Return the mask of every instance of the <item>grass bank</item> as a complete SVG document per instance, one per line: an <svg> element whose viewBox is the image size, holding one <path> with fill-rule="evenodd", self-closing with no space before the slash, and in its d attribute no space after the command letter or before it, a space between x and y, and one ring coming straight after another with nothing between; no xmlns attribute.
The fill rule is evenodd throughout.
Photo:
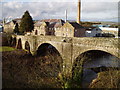
<svg viewBox="0 0 120 90"><path fill-rule="evenodd" d="M1 48L0 46L0 52L11 51L17 50L14 48L6 46L2 46Z"/></svg>

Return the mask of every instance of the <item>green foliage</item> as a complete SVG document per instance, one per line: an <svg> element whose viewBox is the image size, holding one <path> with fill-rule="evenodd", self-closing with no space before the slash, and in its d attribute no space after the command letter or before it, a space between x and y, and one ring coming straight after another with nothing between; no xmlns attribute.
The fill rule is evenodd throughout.
<svg viewBox="0 0 120 90"><path fill-rule="evenodd" d="M81 88L82 87L82 83L83 69L83 64L84 58L85 57L81 58L80 62L79 60L78 63L74 68L72 79L72 81L74 85L73 87L76 88Z"/></svg>
<svg viewBox="0 0 120 90"><path fill-rule="evenodd" d="M30 15L28 11L26 11L22 17L22 19L20 25L20 34L22 34L26 32L32 32L32 31L34 28L34 23L31 16Z"/></svg>
<svg viewBox="0 0 120 90"><path fill-rule="evenodd" d="M0 47L0 52L8 51L12 51L16 49L15 48L3 46L4 47Z"/></svg>
<svg viewBox="0 0 120 90"><path fill-rule="evenodd" d="M12 41L12 37L11 34L7 33L2 33L2 46L10 46Z"/></svg>
<svg viewBox="0 0 120 90"><path fill-rule="evenodd" d="M64 74L63 73L59 73L58 78L59 78L58 81L59 82L61 83L63 89L72 88L72 78L67 76Z"/></svg>
<svg viewBox="0 0 120 90"><path fill-rule="evenodd" d="M18 33L17 34L19 33L19 28L18 23L16 23L14 31L14 33Z"/></svg>
<svg viewBox="0 0 120 90"><path fill-rule="evenodd" d="M97 33L95 37L115 37L115 35L110 33L102 33L104 34L98 33L98 35Z"/></svg>
<svg viewBox="0 0 120 90"><path fill-rule="evenodd" d="M118 35L120 38L120 25L119 27Z"/></svg>
<svg viewBox="0 0 120 90"><path fill-rule="evenodd" d="M35 88L37 89L42 88L61 88L61 84L57 81L57 75L55 73L60 70L59 69L57 66L58 65L57 63L61 60L57 57L54 57L54 60L52 60L53 58L52 57L48 55L44 57L33 57L30 53L23 50L13 50L15 51L7 52L3 52L2 56L3 62L2 61L3 69L3 78L2 76L3 84L3 88Z"/></svg>
<svg viewBox="0 0 120 90"><path fill-rule="evenodd" d="M87 22L81 22L81 25L86 27L90 27L94 24L98 24L99 23Z"/></svg>
<svg viewBox="0 0 120 90"><path fill-rule="evenodd" d="M115 35L113 34L107 33L102 34L103 37L115 37Z"/></svg>
<svg viewBox="0 0 120 90"><path fill-rule="evenodd" d="M89 86L89 88L120 88L120 70L114 70L114 67L113 70L112 70L101 72L98 73L98 77L92 81L92 82ZM106 79L106 77L107 77L107 78Z"/></svg>
<svg viewBox="0 0 120 90"><path fill-rule="evenodd" d="M83 62L85 58L84 57L82 58L78 58L77 60L77 64L74 68L73 70L72 77L68 76L65 75L60 73L59 76L60 81L62 84L62 88L66 89L69 88L82 88L82 83L83 69ZM80 60L79 61L79 59L80 59Z"/></svg>
<svg viewBox="0 0 120 90"><path fill-rule="evenodd" d="M114 24L109 27L113 28L118 28L118 25Z"/></svg>

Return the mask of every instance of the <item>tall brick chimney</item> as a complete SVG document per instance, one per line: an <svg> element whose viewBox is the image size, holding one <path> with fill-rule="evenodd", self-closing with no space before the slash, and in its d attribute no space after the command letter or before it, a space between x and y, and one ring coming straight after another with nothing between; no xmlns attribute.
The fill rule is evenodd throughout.
<svg viewBox="0 0 120 90"><path fill-rule="evenodd" d="M78 0L78 10L77 14L78 12L77 19L77 23L81 24L80 23L80 19L81 15L80 17L81 13L81 0Z"/></svg>

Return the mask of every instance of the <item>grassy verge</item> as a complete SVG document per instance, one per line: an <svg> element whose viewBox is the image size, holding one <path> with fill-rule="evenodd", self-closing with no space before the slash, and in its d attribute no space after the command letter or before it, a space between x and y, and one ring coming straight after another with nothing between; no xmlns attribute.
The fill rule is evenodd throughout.
<svg viewBox="0 0 120 90"><path fill-rule="evenodd" d="M4 47L0 47L0 52L9 51L13 51L17 49L11 47L3 46Z"/></svg>

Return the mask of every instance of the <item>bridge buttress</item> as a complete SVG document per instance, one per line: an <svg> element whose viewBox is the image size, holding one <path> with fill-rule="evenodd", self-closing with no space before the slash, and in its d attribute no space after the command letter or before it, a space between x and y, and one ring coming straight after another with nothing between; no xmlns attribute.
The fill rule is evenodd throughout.
<svg viewBox="0 0 120 90"><path fill-rule="evenodd" d="M30 41L29 39L30 45L30 51L32 55L36 55L37 47L37 37L33 36L31 39Z"/></svg>
<svg viewBox="0 0 120 90"><path fill-rule="evenodd" d="M62 48L63 62L63 74L66 76L71 77L72 75L71 71L72 69L72 43L64 43L62 44Z"/></svg>
<svg viewBox="0 0 120 90"><path fill-rule="evenodd" d="M20 35L15 37L17 37L17 43L19 38L21 38L22 41L28 41L30 44L30 50L33 55L36 54L37 48L39 43L40 44L45 43L49 43L55 47L56 47L58 51L59 51L62 56L63 60L63 72L67 75L71 75L71 71L72 69L73 63L80 54L90 50L98 50L107 52L118 57L119 59L120 57L119 51L120 47L119 48L120 44L120 43L117 42L120 41L116 38L92 38L88 37L90 38L85 37L75 38L76 37L70 38L69 37L67 38L56 37L50 36L20 36Z"/></svg>

